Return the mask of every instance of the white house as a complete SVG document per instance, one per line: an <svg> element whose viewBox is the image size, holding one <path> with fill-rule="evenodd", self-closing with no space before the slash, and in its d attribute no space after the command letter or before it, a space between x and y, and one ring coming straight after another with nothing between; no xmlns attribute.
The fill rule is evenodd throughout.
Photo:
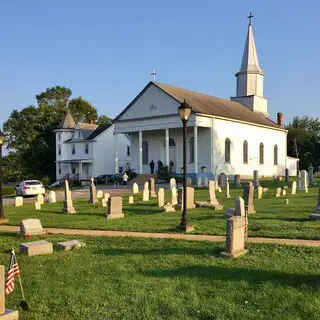
<svg viewBox="0 0 320 320"><path fill-rule="evenodd" d="M79 180L84 180L103 174L112 174L115 172L120 172L130 165L130 137L125 134L114 135L114 125L110 123L99 125L91 123L76 123L68 111L66 115L61 122L57 130L55 130L56 138L56 177L58 181L69 174L72 179ZM114 157L115 151L117 151L118 156L116 162ZM118 142L115 145L115 136ZM115 146L119 149L115 150Z"/></svg>
<svg viewBox="0 0 320 320"><path fill-rule="evenodd" d="M188 145L188 160L187 171L189 176L195 177L205 171L207 176L211 178L217 168L218 173L223 171L229 175L238 174L242 176L252 176L253 170L258 170L260 176L284 175L285 168L289 167L291 176L296 174L296 159L287 158L287 131L283 128L281 112L278 116L278 124L268 118L267 100L263 95L263 80L264 74L259 64L251 23L249 23L247 36L240 70L236 73L237 83L236 96L229 100L165 84L154 82L150 82L118 116L115 120L115 134L127 134L131 136L131 167L141 174L150 173L149 163L152 159L156 164L159 159L167 166L173 161L173 172L181 173L183 157L182 150L182 123L178 114L178 107L185 99L192 108L192 113L188 123L187 137Z"/></svg>

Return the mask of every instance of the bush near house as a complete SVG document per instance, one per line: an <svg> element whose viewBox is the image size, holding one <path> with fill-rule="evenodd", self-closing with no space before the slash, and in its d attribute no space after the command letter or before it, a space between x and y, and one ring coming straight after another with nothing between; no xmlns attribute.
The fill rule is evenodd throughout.
<svg viewBox="0 0 320 320"><path fill-rule="evenodd" d="M14 187L12 186L2 186L2 194L3 196L12 195L15 193Z"/></svg>

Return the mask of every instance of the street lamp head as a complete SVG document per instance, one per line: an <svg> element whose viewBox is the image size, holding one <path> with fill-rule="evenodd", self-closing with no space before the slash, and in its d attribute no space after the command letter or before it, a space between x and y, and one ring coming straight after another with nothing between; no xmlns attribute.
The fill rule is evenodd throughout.
<svg viewBox="0 0 320 320"><path fill-rule="evenodd" d="M0 145L3 145L5 140L5 136L3 132L0 130Z"/></svg>
<svg viewBox="0 0 320 320"><path fill-rule="evenodd" d="M188 104L185 99L184 101L178 108L178 112L180 117L182 121L186 121L186 123L189 119L191 114L191 108L189 104Z"/></svg>

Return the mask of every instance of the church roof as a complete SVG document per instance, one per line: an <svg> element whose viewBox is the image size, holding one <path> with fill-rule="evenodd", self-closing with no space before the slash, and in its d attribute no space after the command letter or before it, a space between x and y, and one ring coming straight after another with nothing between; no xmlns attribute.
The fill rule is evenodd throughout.
<svg viewBox="0 0 320 320"><path fill-rule="evenodd" d="M185 99L189 104L193 112L203 114L232 119L276 128L281 130L281 127L273 121L262 114L249 109L240 103L197 92L173 86L156 82L150 82L145 89L149 87L152 83L180 103L182 103Z"/></svg>
<svg viewBox="0 0 320 320"><path fill-rule="evenodd" d="M64 119L61 121L58 127L58 129L74 129L76 125L75 121L74 120L69 111L67 111L67 112Z"/></svg>
<svg viewBox="0 0 320 320"><path fill-rule="evenodd" d="M106 124L102 124L97 127L95 131L90 134L86 139L87 140L91 140L95 139L95 138L106 130L114 124L112 123L104 123Z"/></svg>

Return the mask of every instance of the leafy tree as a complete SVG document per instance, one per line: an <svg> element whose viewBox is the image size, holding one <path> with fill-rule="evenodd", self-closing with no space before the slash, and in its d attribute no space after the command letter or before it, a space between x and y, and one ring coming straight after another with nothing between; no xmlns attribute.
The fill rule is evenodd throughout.
<svg viewBox="0 0 320 320"><path fill-rule="evenodd" d="M20 181L24 178L28 176L28 174L23 166L21 162L21 158L20 158L18 153L14 152L11 152L3 158L3 179L5 182L10 181L15 182Z"/></svg>
<svg viewBox="0 0 320 320"><path fill-rule="evenodd" d="M303 118L294 117L292 121L285 127L288 131L288 155L291 156L296 157L298 156L300 160L300 169L306 169L311 164L316 167L320 166L320 122L318 118L314 118L306 116L301 117Z"/></svg>
<svg viewBox="0 0 320 320"><path fill-rule="evenodd" d="M71 99L69 102L68 107L73 117L76 122L84 122L88 123L92 120L96 121L98 117L97 111L89 102L80 97L77 98Z"/></svg>
<svg viewBox="0 0 320 320"><path fill-rule="evenodd" d="M98 124L112 123L112 120L108 117L105 115L101 115L97 118L99 119L95 122Z"/></svg>
<svg viewBox="0 0 320 320"><path fill-rule="evenodd" d="M57 87L47 88L46 91L36 95L37 102L39 106L40 107L44 105L45 106L52 106L52 107L65 109L66 108L70 98L72 94L71 90L65 87L55 86Z"/></svg>

